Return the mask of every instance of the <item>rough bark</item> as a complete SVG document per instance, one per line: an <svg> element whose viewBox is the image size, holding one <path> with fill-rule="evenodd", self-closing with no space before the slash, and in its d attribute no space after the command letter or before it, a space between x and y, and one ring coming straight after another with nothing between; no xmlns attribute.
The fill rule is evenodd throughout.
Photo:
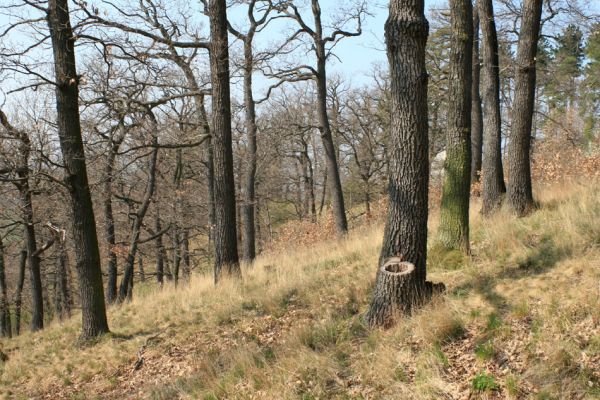
<svg viewBox="0 0 600 400"><path fill-rule="evenodd" d="M18 335L20 334L22 306L22 293L24 285L26 265L27 263L27 250L23 249L20 254L19 263L19 269L15 293L15 334Z"/></svg>
<svg viewBox="0 0 600 400"><path fill-rule="evenodd" d="M534 207L534 203L532 191L530 156L533 117L536 85L536 58L540 29L540 24L542 9L542 0L524 0L515 70L515 87L512 111L512 129L508 144L508 172L507 201L510 208L519 216L526 216Z"/></svg>
<svg viewBox="0 0 600 400"><path fill-rule="evenodd" d="M481 45L482 61L481 76L482 80L481 84L483 95L483 143L482 166L482 193L483 201L482 214L488 215L494 212L500 205L506 189L504 182L501 147L501 124L499 66L498 45L496 27L494 18L492 0L479 0L479 12L482 35Z"/></svg>
<svg viewBox="0 0 600 400"><path fill-rule="evenodd" d="M443 246L450 249L459 249L466 253L469 253L469 214L471 163L471 109L473 28L472 7L471 0L450 0L451 16L451 40L449 81L448 95L449 95L446 136L446 151L440 212L440 223L438 231L438 239Z"/></svg>
<svg viewBox="0 0 600 400"><path fill-rule="evenodd" d="M2 235L0 233L0 336L10 338L12 335L11 320L8 299L6 279L5 268L5 264L4 247L2 239Z"/></svg>
<svg viewBox="0 0 600 400"><path fill-rule="evenodd" d="M209 13L211 37L210 52L210 65L213 97L212 102L214 178L215 225L214 234L215 258L214 279L216 283L225 276L241 277L241 270L239 265L236 230L236 219L235 186L233 168L231 119L229 58L226 4L226 0L211 0L209 4Z"/></svg>
<svg viewBox="0 0 600 400"><path fill-rule="evenodd" d="M23 217L25 242L28 256L27 262L29 271L32 300L31 331L37 331L43 329L44 325L44 315L43 292L41 277L40 262L37 245L32 198L29 182L29 170L28 166L29 154L29 139L22 141L20 152L22 157L21 166L18 173L19 181L17 185L21 199L21 205Z"/></svg>
<svg viewBox="0 0 600 400"><path fill-rule="evenodd" d="M472 182L479 182L482 165L483 126L483 121L482 102L480 92L480 54L479 49L480 45L479 36L479 21L478 0L473 9L473 31L472 72L472 90L471 97L472 101L471 116L471 138L472 148L471 179Z"/></svg>
<svg viewBox="0 0 600 400"><path fill-rule="evenodd" d="M424 0L391 0L389 10L389 16L385 25L385 34L391 81L391 156L389 170L389 205L380 260L380 265L390 257L397 257L414 265L414 277L404 291L408 292L399 301L408 302L404 307L408 309L416 305L414 299L422 298L426 285L428 194L429 171L428 156L427 85L427 74L425 66L425 48L428 35L428 22L424 16ZM368 315L378 314L378 303L372 303ZM396 295L398 292L390 292L386 295ZM388 302L397 302L395 298Z"/></svg>
<svg viewBox="0 0 600 400"><path fill-rule="evenodd" d="M106 316L98 242L96 226L87 175L81 132L78 97L79 76L76 71L74 39L70 22L68 0L48 0L48 22L54 57L56 88L57 123L60 145L66 170L66 183L69 193L77 272L79 284L82 313L82 338L86 339L109 332Z"/></svg>
<svg viewBox="0 0 600 400"><path fill-rule="evenodd" d="M253 97L252 88L252 75L254 67L254 63L252 45L255 27L246 36L244 42L244 90L245 120L247 140L246 169L245 196L243 210L244 229L243 258L246 262L252 262L256 255L255 212L256 193L255 190L257 159L257 134L255 102Z"/></svg>
<svg viewBox="0 0 600 400"><path fill-rule="evenodd" d="M412 305L415 301L412 297L415 293L413 289L417 284L416 279L415 266L407 262L402 262L399 257L392 257L385 262L380 268L378 272L372 302L365 318L369 326L377 326L388 327L392 325L395 318L410 313Z"/></svg>

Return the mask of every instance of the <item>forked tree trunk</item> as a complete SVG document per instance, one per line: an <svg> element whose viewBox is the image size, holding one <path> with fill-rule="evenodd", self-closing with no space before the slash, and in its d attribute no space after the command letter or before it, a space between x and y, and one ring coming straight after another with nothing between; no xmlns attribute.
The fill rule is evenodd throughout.
<svg viewBox="0 0 600 400"><path fill-rule="evenodd" d="M215 247L215 258L214 279L216 283L225 276L241 277L241 271L239 263L236 230L236 209L235 186L233 168L231 117L228 36L226 9L227 5L225 0L210 0L209 5L210 31L211 35L210 52L210 63L212 87L212 103L214 167L214 193L215 215L214 243Z"/></svg>
<svg viewBox="0 0 600 400"><path fill-rule="evenodd" d="M496 27L494 19L492 0L479 0L479 12L482 35L481 47L482 51L482 67L481 71L483 96L483 144L482 167L482 193L483 201L482 214L488 215L494 212L500 205L506 189L504 182L501 147L501 121L500 98L499 64L498 45Z"/></svg>
<svg viewBox="0 0 600 400"><path fill-rule="evenodd" d="M534 207L531 177L530 153L536 82L536 58L542 8L542 0L524 0L523 5L523 17L521 23L515 71L515 84L514 101L512 109L512 130L508 147L508 173L507 200L510 208L519 216L523 216L529 213Z"/></svg>
<svg viewBox="0 0 600 400"><path fill-rule="evenodd" d="M53 49L56 86L56 99L58 134L66 173L66 185L70 194L71 216L76 257L76 268L78 276L82 314L82 339L88 339L109 332L105 306L99 248L92 202L88 180L80 123L78 86L79 77L76 71L74 38L71 26L67 0L49 0L47 20Z"/></svg>
<svg viewBox="0 0 600 400"><path fill-rule="evenodd" d="M407 310L419 305L416 299L423 299L426 288L427 233L429 168L428 157L427 84L427 75L425 65L425 49L428 33L428 22L424 16L424 0L391 0L389 10L389 16L385 25L385 32L387 51L390 68L391 90L391 155L389 171L389 205L380 260L380 266L391 257L397 257L414 265L414 270L409 281L402 288L402 295L397 291L383 291L385 296L402 296L398 298L388 298L386 302L392 304L403 304L400 309ZM367 315L367 321L378 323L387 319L373 316L380 315L381 301L377 300L373 302ZM381 271L378 265L378 282Z"/></svg>
<svg viewBox="0 0 600 400"><path fill-rule="evenodd" d="M480 92L480 54L479 49L480 45L479 36L479 21L478 0L477 0L473 9L473 37L472 70L472 88L471 128L472 157L471 168L471 181L479 183L482 165L483 126L483 119L482 104Z"/></svg>
<svg viewBox="0 0 600 400"><path fill-rule="evenodd" d="M446 136L446 156L444 167L442 194L440 210L440 223L438 233L438 239L443 246L449 249L460 249L465 253L469 253L469 213L470 191L471 161L471 128L472 50L473 26L471 0L450 0L451 18L451 38L449 88L448 93L449 97Z"/></svg>

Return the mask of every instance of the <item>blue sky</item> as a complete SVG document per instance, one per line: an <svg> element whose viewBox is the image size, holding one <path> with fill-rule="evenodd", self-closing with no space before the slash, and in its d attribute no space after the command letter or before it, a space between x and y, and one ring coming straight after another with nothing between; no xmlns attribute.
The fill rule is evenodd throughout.
<svg viewBox="0 0 600 400"><path fill-rule="evenodd" d="M372 69L373 63L387 63L384 39L384 25L388 15L387 1L377 1L375 2L369 2L369 12L374 15L367 18L365 22L362 36L354 38L348 38L338 46L335 52L342 62L331 59L332 70L341 73L354 80L367 76ZM331 15L335 14L335 9L339 1L331 0L322 0L321 2L324 14ZM441 1L427 0L425 1L426 16L430 7L439 5Z"/></svg>

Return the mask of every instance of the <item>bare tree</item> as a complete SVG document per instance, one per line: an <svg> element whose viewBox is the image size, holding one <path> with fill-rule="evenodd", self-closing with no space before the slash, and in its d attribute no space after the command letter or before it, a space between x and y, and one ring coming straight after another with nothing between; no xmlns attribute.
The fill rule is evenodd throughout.
<svg viewBox="0 0 600 400"><path fill-rule="evenodd" d="M498 42L492 0L479 0L479 13L482 35L481 47L482 51L482 70L483 112L483 144L482 167L482 192L483 202L482 213L487 216L500 206L502 197L506 190L502 164L501 139L500 81Z"/></svg>
<svg viewBox="0 0 600 400"><path fill-rule="evenodd" d="M515 70L515 87L512 120L512 130L508 144L508 152L509 156L508 171L507 200L510 207L520 216L526 215L533 209L534 205L532 190L530 153L536 85L536 59L540 29L543 0L525 0L523 4L522 16Z"/></svg>
<svg viewBox="0 0 600 400"><path fill-rule="evenodd" d="M87 339L109 332L106 315L100 261L100 257L95 220L88 180L81 131L78 94L79 78L76 69L74 44L75 40L71 26L67 0L48 0L47 18L53 50L55 75L57 120L60 144L66 169L65 183L70 194L74 242L76 254L76 268L78 276L82 311L82 338Z"/></svg>
<svg viewBox="0 0 600 400"><path fill-rule="evenodd" d="M214 278L216 283L225 276L241 277L241 270L239 265L236 226L235 184L233 170L231 115L229 57L226 0L210 0L207 9L210 21L211 40L210 45L210 60L212 88L212 121L215 171L214 178L215 226L214 236L215 244L215 261Z"/></svg>
<svg viewBox="0 0 600 400"><path fill-rule="evenodd" d="M243 43L243 81L246 137L247 136L246 171L246 180L244 190L245 194L243 208L244 231L242 251L243 259L247 262L252 262L256 255L256 236L255 219L257 152L256 102L253 95L253 75L256 65L253 43L255 36L270 21L269 17L274 8L270 1L266 1L261 14L258 18L254 15L259 2L255 0L249 0L247 11L249 26L245 33L228 24L229 31Z"/></svg>
<svg viewBox="0 0 600 400"><path fill-rule="evenodd" d="M366 316L367 323L372 326L380 325L387 326L393 322L397 314L408 313L423 302L434 288L426 280L428 193L429 167L428 163L427 76L425 65L425 49L428 33L428 23L424 13L424 0L391 0L389 8L389 15L385 27L386 42L391 81L391 153L389 183L389 206L373 298Z"/></svg>
<svg viewBox="0 0 600 400"><path fill-rule="evenodd" d="M331 130L327 107L327 74L326 63L332 52L332 48L343 38L358 36L362 33L362 22L366 12L364 3L358 3L356 8L348 15L341 17L330 35L325 33L322 21L321 8L318 0L311 0L311 7L314 27L310 27L295 4L290 3L285 10L286 15L297 22L299 28L293 37L305 34L309 36L311 41L311 49L315 53L317 68L307 65L302 65L285 72L291 76L302 77L316 81L317 104L319 127L325 152L329 185L337 231L339 235L344 235L348 229L343 193L335 145ZM348 31L344 27L349 21L354 21L356 25L356 31Z"/></svg>
<svg viewBox="0 0 600 400"><path fill-rule="evenodd" d="M450 0L451 16L451 53L450 58L448 123L446 133L446 154L440 210L440 223L438 233L438 238L444 247L452 249L459 249L466 253L470 252L469 235L469 214L471 163L471 111L473 28L472 5L470 0Z"/></svg>
<svg viewBox="0 0 600 400"><path fill-rule="evenodd" d="M5 254L5 250L1 233L0 236L0 336L9 338L12 337L11 317L8 299L8 289L6 281Z"/></svg>
<svg viewBox="0 0 600 400"><path fill-rule="evenodd" d="M473 8L473 39L472 62L472 87L471 98L472 102L471 117L471 135L472 151L471 174L471 182L479 182L482 165L483 126L483 119L482 104L480 92L480 71L481 67L479 31L480 29L479 6L479 0L475 0Z"/></svg>
<svg viewBox="0 0 600 400"><path fill-rule="evenodd" d="M30 283L32 295L32 307L31 330L35 331L43 329L44 325L44 310L43 291L40 264L40 257L41 253L51 246L53 242L49 242L46 246L38 247L36 238L36 234L32 191L30 185L30 172L29 161L31 150L31 142L28 134L22 130L17 129L10 124L5 114L0 109L0 123L4 128L10 138L18 141L17 150L18 158L14 169L16 177L12 181L18 190L21 202L22 221L24 228L24 234L28 258L27 259L30 276Z"/></svg>

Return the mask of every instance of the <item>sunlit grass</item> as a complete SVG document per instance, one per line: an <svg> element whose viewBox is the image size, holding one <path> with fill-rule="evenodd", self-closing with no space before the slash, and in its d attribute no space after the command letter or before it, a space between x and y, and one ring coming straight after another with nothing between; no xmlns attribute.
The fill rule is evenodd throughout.
<svg viewBox="0 0 600 400"><path fill-rule="evenodd" d="M381 223L355 228L347 238L303 246L286 246L283 252L272 251L258 259L253 266L244 266L242 282L227 281L215 288L210 273L193 275L190 282L177 287L137 286L132 303L109 309L110 334L93 345L78 344L78 315L62 324L52 323L45 331L2 342L10 361L1 365L0 392L28 397L49 393L73 395L84 390L92 396L134 398L142 393L153 398L264 399L362 398L433 399L465 391L502 393L505 397L519 398L533 388L553 398L596 398L599 381L594 361L600 358L600 200L599 185L571 183L542 188L535 193L541 208L520 221L503 210L489 220L481 220L477 201L472 202L472 256L468 258L431 247L429 280L445 282L448 292L389 330L367 330L360 317L368 307L382 235ZM496 364L514 348L528 368L513 367L503 374ZM470 366L458 379L452 375L460 354L468 355ZM136 373L131 371L143 344L145 363ZM435 230L437 211L432 209L429 229Z"/></svg>

